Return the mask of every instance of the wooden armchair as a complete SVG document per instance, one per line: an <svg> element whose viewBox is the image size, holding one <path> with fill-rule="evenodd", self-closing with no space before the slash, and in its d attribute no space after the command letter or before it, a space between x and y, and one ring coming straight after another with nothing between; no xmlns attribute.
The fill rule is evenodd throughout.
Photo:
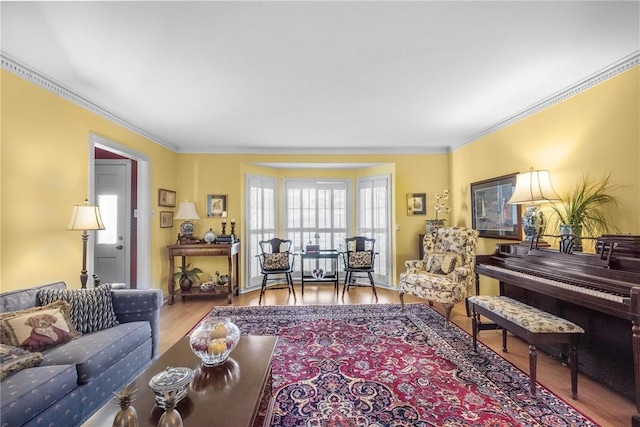
<svg viewBox="0 0 640 427"><path fill-rule="evenodd" d="M473 229L460 227L442 227L431 233L427 233L423 238L424 254L424 260L413 260L405 262L406 272L400 274L399 298L404 311L404 294L409 294L428 300L431 306L434 301L441 303L445 311L445 324L449 323L451 311L455 303L465 300L475 279L474 270L474 260L478 237L478 231Z"/></svg>

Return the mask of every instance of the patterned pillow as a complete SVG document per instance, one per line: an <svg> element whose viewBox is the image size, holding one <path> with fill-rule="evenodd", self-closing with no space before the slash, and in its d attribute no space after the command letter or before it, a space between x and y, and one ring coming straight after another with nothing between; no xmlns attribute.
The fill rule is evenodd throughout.
<svg viewBox="0 0 640 427"><path fill-rule="evenodd" d="M264 258L264 262L263 266L264 270L284 270L289 268L289 252L282 252L278 253L269 253L265 254Z"/></svg>
<svg viewBox="0 0 640 427"><path fill-rule="evenodd" d="M444 256L440 254L433 254L428 256L426 265L426 269L429 273L436 274L442 274L441 270L441 266L444 258Z"/></svg>
<svg viewBox="0 0 640 427"><path fill-rule="evenodd" d="M110 328L119 324L113 306L110 285L104 284L95 288L79 289L41 289L37 295L37 301L42 305L60 300L69 302L71 307L70 312L70 316L73 323L79 332L84 333L88 333Z"/></svg>
<svg viewBox="0 0 640 427"><path fill-rule="evenodd" d="M43 359L42 353L38 352L30 352L21 348L4 344L0 344L0 380L1 380L21 370L35 366L37 366Z"/></svg>
<svg viewBox="0 0 640 427"><path fill-rule="evenodd" d="M462 259L460 255L454 252L447 252L444 257L441 265L441 269L444 274L449 274L455 270L455 268L462 265Z"/></svg>
<svg viewBox="0 0 640 427"><path fill-rule="evenodd" d="M81 335L75 328L69 316L69 304L64 301L59 301L43 307L35 307L30 309L8 313L4 313L0 321L0 343L24 348L30 351L38 351L67 342Z"/></svg>
<svg viewBox="0 0 640 427"><path fill-rule="evenodd" d="M356 252L349 252L349 266L352 268L368 268L372 266L372 255L370 251L360 251Z"/></svg>
<svg viewBox="0 0 640 427"><path fill-rule="evenodd" d="M447 275L453 272L457 266L462 265L462 259L460 255L454 252L448 252L444 254L437 254L429 255L427 262L427 271L433 274Z"/></svg>

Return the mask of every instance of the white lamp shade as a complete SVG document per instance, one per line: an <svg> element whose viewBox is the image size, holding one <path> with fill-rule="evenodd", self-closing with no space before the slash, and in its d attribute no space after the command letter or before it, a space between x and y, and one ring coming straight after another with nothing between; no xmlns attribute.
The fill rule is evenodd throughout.
<svg viewBox="0 0 640 427"><path fill-rule="evenodd" d="M195 206L193 202L180 202L179 207L174 219L190 220L201 219L196 211Z"/></svg>
<svg viewBox="0 0 640 427"><path fill-rule="evenodd" d="M104 230L105 227L100 214L99 207L90 205L75 205L73 208L71 218L66 230Z"/></svg>
<svg viewBox="0 0 640 427"><path fill-rule="evenodd" d="M545 170L532 170L528 172L517 175L516 180L516 184L514 192L507 204L536 204L560 200L553 188L551 184L549 172Z"/></svg>

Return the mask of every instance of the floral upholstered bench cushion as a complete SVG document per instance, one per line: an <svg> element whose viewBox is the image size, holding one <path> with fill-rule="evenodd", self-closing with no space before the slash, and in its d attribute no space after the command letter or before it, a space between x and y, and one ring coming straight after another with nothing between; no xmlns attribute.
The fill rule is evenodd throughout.
<svg viewBox="0 0 640 427"><path fill-rule="evenodd" d="M567 320L505 296L473 296L469 298L469 302L486 309L515 324L533 333L584 333L583 328Z"/></svg>

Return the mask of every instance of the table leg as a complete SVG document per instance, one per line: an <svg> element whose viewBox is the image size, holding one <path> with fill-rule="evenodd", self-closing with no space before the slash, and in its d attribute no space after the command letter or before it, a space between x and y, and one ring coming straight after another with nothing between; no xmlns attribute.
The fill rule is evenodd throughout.
<svg viewBox="0 0 640 427"><path fill-rule="evenodd" d="M173 279L175 267L174 262L174 258L172 254L170 252L169 257L169 266L168 289L168 293L169 297L168 300L168 304L171 305L174 303L175 294L174 285L174 281Z"/></svg>
<svg viewBox="0 0 640 427"><path fill-rule="evenodd" d="M337 258L333 258L332 261L333 270L335 274L335 285L334 283L337 298L339 295L339 280L338 265Z"/></svg>
<svg viewBox="0 0 640 427"><path fill-rule="evenodd" d="M230 250L228 258L228 270L229 274L228 289L228 303L231 304L233 303L234 283L234 279L237 280L235 277L234 272L234 266L232 250Z"/></svg>

